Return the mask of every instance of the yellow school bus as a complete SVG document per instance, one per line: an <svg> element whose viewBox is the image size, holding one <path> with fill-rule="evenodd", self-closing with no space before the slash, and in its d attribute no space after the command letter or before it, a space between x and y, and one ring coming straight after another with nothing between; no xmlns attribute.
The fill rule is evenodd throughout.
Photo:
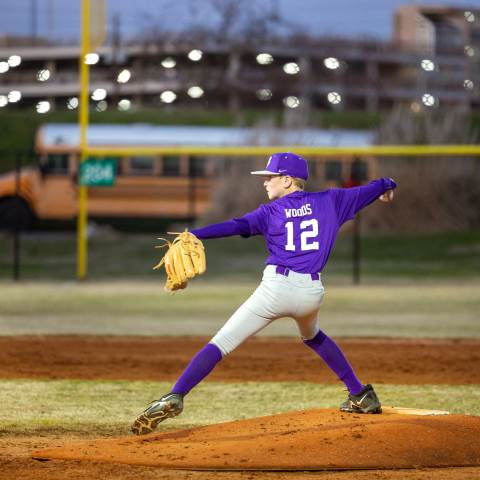
<svg viewBox="0 0 480 480"><path fill-rule="evenodd" d="M150 218L191 219L203 214L208 209L215 180L221 175L223 158L211 155L200 156L182 154L178 155L125 155L112 157L116 172L114 185L107 187L88 187L88 213L90 218ZM44 124L37 132L35 144L37 163L21 170L18 176L13 171L0 176L0 228L27 228L34 219L47 220L74 220L78 211L79 145L79 127L75 124ZM88 144L92 147L122 147L203 146L208 147L229 146L262 145L365 146L372 144L372 132L312 129L262 132L248 128L190 126L161 126L141 124L123 125L95 124L88 127ZM365 180L375 175L375 161L371 158L364 158L361 162L350 157L334 158L309 158L320 181L324 180L323 185L338 184L351 178L353 168L360 168L360 176ZM266 158L258 158L258 167L264 168ZM242 161L238 158L231 161Z"/></svg>

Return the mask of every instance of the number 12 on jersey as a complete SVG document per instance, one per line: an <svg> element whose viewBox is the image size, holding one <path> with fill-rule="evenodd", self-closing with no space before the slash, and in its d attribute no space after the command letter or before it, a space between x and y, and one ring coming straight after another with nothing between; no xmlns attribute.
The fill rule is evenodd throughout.
<svg viewBox="0 0 480 480"><path fill-rule="evenodd" d="M319 250L319 241L308 241L318 236L318 222L315 218L310 220L305 220L300 223L300 228L301 232L300 237L301 241L300 250L302 251L315 250ZM291 220L284 225L287 230L287 243L285 246L285 250L290 251L296 251L296 246L294 242L294 224Z"/></svg>

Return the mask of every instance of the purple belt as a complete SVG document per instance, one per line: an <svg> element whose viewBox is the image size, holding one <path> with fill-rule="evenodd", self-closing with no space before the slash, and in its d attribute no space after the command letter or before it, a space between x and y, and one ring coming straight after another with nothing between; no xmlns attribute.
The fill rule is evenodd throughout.
<svg viewBox="0 0 480 480"><path fill-rule="evenodd" d="M276 273L286 276L289 274L290 270L289 268L281 265L277 265L276 268ZM319 280L320 278L320 274L318 273L311 273L310 275L312 280Z"/></svg>

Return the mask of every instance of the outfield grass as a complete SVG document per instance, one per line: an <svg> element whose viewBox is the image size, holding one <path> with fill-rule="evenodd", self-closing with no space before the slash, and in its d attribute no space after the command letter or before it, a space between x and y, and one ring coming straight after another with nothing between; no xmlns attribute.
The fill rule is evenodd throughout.
<svg viewBox="0 0 480 480"><path fill-rule="evenodd" d="M361 247L362 256L361 269L363 281L382 278L388 281L399 279L414 281L450 279L469 279L480 277L480 232L449 234L368 236L362 238ZM105 233L89 240L89 278L94 279L136 278L155 281L160 275L151 270L160 254L154 247L156 243L155 237L160 236L161 232L150 235L113 232ZM21 279L75 279L76 234L55 232L43 233L36 232L22 236L21 242ZM258 277L266 257L266 251L263 239L259 237L244 239L233 237L229 239L206 240L208 279L234 279L243 278L251 280ZM352 263L352 238L347 235L340 235L323 275L338 283L351 283ZM13 242L11 236L3 234L0 238L0 278L12 278L12 262Z"/></svg>
<svg viewBox="0 0 480 480"><path fill-rule="evenodd" d="M256 288L257 282L213 282L197 279L186 290L171 296L163 291L163 282L89 282L84 284L51 282L13 284L9 282L0 284L0 335L37 334L170 335L213 335ZM346 286L326 284L326 296L319 315L322 328L334 336L449 337L480 337L480 323L477 315L480 310L480 281L463 283L402 285L398 284L390 285ZM287 318L274 322L261 333L267 335L297 335L295 323Z"/></svg>
<svg viewBox="0 0 480 480"><path fill-rule="evenodd" d="M145 408L146 404L168 390L172 386L164 382L96 381L62 380L0 380L0 401L3 407L0 412L0 434L32 434L51 431L68 431L78 433L127 434L133 418ZM184 428L311 408L337 408L347 395L342 386L303 383L221 383L205 382L192 391L186 399L184 413L179 417L165 423L164 428ZM376 390L385 406L396 406L447 410L453 413L480 415L480 386L427 386L377 385Z"/></svg>

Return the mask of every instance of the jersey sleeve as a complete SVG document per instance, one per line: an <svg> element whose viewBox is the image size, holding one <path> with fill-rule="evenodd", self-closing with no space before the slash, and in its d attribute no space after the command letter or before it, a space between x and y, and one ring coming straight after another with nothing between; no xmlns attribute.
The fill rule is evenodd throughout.
<svg viewBox="0 0 480 480"><path fill-rule="evenodd" d="M347 221L353 219L356 213L373 202L380 196L388 190L396 188L396 184L391 178L382 178L372 181L367 185L358 187L348 188L331 189L330 192L333 200L339 223L341 225Z"/></svg>
<svg viewBox="0 0 480 480"><path fill-rule="evenodd" d="M265 204L253 211L248 213L241 217L195 229L190 232L202 240L205 239L222 238L237 235L239 235L245 238L255 235L262 234L266 229L266 209Z"/></svg>
<svg viewBox="0 0 480 480"><path fill-rule="evenodd" d="M248 222L241 218L237 219L234 219L223 222L210 225L191 230L191 233L201 240L205 239L222 238L236 235L249 236L250 228Z"/></svg>
<svg viewBox="0 0 480 480"><path fill-rule="evenodd" d="M268 207L263 204L255 210L246 214L243 216L234 220L246 221L249 229L248 234L242 234L243 237L245 237L263 234L267 231L268 221Z"/></svg>

